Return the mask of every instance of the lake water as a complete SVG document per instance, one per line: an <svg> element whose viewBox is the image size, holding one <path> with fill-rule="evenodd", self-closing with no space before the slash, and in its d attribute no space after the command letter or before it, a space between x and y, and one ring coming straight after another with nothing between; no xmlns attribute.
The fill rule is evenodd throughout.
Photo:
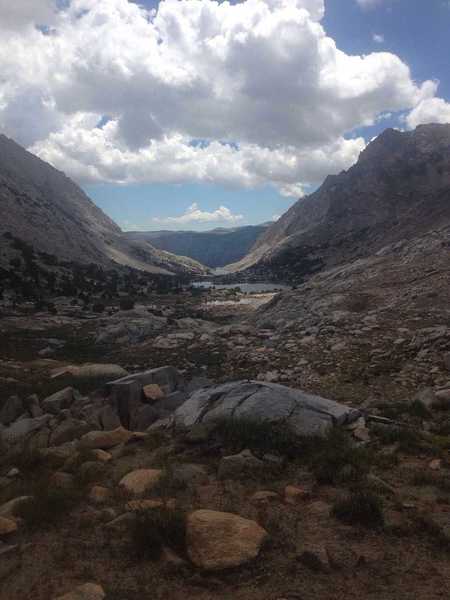
<svg viewBox="0 0 450 600"><path fill-rule="evenodd" d="M220 284L213 281L198 281L192 283L193 286L208 289L214 287L217 289L232 289L238 287L245 293L257 293L287 290L291 289L291 286L271 282L255 283L247 283L247 282L228 284Z"/></svg>

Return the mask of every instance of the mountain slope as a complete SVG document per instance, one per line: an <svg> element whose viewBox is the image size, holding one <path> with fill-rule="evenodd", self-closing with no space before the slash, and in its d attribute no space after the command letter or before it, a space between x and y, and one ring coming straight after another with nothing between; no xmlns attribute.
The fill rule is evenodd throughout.
<svg viewBox="0 0 450 600"><path fill-rule="evenodd" d="M204 232L186 231L126 232L127 238L134 241L146 240L159 249L171 252L175 254L190 257L209 267L221 267L239 260L245 256L255 243L258 238L268 229L269 223L255 226L246 226L234 228L220 228Z"/></svg>
<svg viewBox="0 0 450 600"><path fill-rule="evenodd" d="M53 255L62 260L111 266L113 262L152 272L166 273L183 272L202 273L205 269L190 259L183 259L155 249L146 242L132 243L124 236L120 228L92 202L82 190L66 176L4 136L0 134L0 241L0 264L8 259L3 234L7 233L33 246L36 250Z"/></svg>
<svg viewBox="0 0 450 600"><path fill-rule="evenodd" d="M231 266L230 271L265 265L282 272L305 273L374 253L387 245L405 239L411 239L433 228L438 228L450 222L450 125L424 125L411 132L401 132L389 129L368 145L355 166L337 176L330 176L316 192L294 204L256 243L248 255L241 262Z"/></svg>

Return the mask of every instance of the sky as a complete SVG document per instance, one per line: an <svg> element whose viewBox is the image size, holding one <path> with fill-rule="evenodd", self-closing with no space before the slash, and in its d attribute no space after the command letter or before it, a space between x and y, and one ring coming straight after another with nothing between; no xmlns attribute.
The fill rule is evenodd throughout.
<svg viewBox="0 0 450 600"><path fill-rule="evenodd" d="M203 230L219 226L254 224L276 219L297 200L317 188L328 174L336 174L354 164L367 143L388 126L408 131L425 122L450 122L450 0L247 0L223 3L213 0L171 0L136 2L121 0L0 0L0 130L75 180L97 204L126 230L183 229Z"/></svg>

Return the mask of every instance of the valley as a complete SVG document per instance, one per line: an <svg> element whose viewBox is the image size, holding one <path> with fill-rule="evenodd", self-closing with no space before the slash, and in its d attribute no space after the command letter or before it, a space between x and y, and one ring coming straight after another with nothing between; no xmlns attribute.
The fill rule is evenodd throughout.
<svg viewBox="0 0 450 600"><path fill-rule="evenodd" d="M82 220L68 232L65 221L52 222L59 233L52 247L52 235L35 236L47 209L41 202L56 202L62 193L37 192L42 170L61 185L61 176L1 138L0 148L18 155L25 170L18 175L0 153L0 210L3 217L0 241L0 599L9 600L135 600L139 598L219 600L313 600L442 598L450 582L450 142L450 125L430 125L405 133L389 130L369 144L354 167L332 178L258 235L244 256L220 267L220 276L203 256L179 257L120 231L102 212L84 221L89 203L71 187ZM60 250L73 235L83 252ZM19 183L28 193L12 212ZM139 256L139 269L129 258Z"/></svg>

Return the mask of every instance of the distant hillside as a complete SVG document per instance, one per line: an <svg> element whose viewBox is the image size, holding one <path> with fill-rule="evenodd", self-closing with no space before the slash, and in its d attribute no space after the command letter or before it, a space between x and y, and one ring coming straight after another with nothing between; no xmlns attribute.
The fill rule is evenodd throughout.
<svg viewBox="0 0 450 600"><path fill-rule="evenodd" d="M132 241L147 241L157 248L182 256L186 256L198 261L211 268L221 267L233 262L239 261L248 252L258 239L268 228L270 224L266 223L261 225L232 228L219 228L204 232L186 231L126 232L127 238Z"/></svg>
<svg viewBox="0 0 450 600"><path fill-rule="evenodd" d="M72 261L82 264L94 264L110 268L115 264L128 266L154 273L184 273L199 274L205 272L205 268L191 259L184 259L156 249L144 240L133 242L125 237L119 227L95 205L77 185L62 173L29 152L4 135L0 135L0 265L10 264L10 243L5 234L32 246L34 250L54 256L59 260Z"/></svg>
<svg viewBox="0 0 450 600"><path fill-rule="evenodd" d="M415 131L405 132L388 129L367 146L354 166L336 176L329 176L318 190L295 204L259 238L247 256L237 264L228 266L230 272L245 270L270 271L282 278L291 278L373 254L390 244L412 239L450 224L450 125L420 125Z"/></svg>

